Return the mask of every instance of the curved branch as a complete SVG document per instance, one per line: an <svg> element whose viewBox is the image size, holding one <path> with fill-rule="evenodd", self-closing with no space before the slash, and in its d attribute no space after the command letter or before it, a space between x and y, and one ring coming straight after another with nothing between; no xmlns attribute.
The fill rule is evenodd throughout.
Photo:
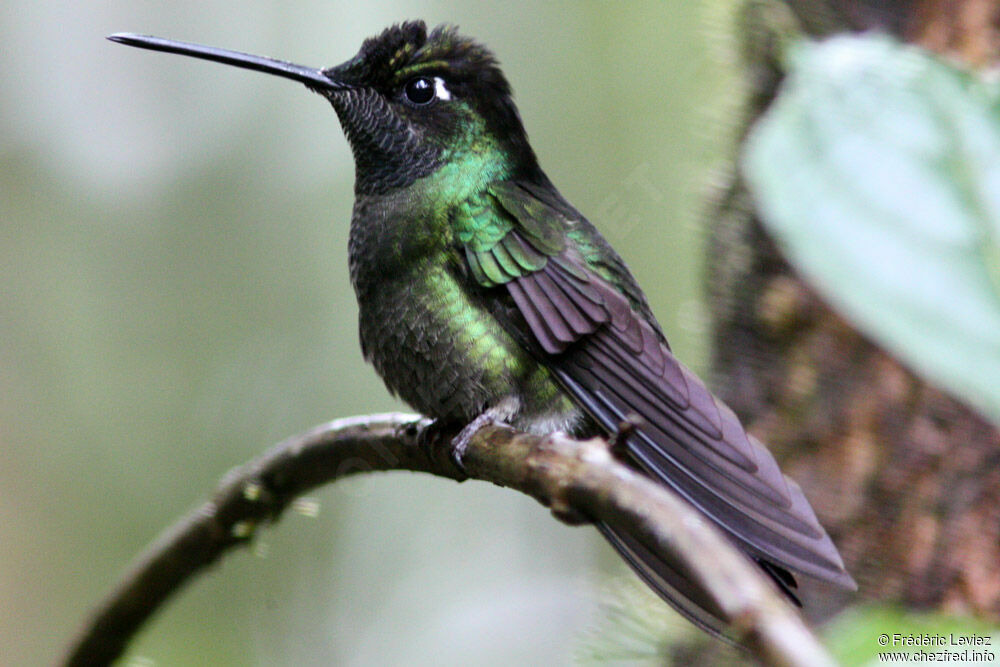
<svg viewBox="0 0 1000 667"><path fill-rule="evenodd" d="M383 470L404 470L424 472L461 481L468 477L514 488L534 497L562 521L575 524L598 520L627 530L687 564L700 585L716 601L744 643L763 663L781 665L833 665L832 660L799 618L745 556L682 499L616 460L603 440L576 441L561 435L536 436L493 425L474 434L463 457L464 473L451 462L448 434L428 437L427 423L412 415L384 414L337 420L280 443L259 458L226 474L212 499L168 530L143 554L91 616L66 654L64 665L108 664L122 654L131 638L171 594L231 548L248 544L259 526L276 520L295 497L313 488L348 475Z"/></svg>

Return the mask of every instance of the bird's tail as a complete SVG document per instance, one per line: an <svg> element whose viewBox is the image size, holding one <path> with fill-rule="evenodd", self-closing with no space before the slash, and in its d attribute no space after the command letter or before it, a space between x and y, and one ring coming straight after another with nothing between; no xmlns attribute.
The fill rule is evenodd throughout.
<svg viewBox="0 0 1000 667"><path fill-rule="evenodd" d="M726 634L727 623L723 610L698 586L692 583L695 579L690 569L682 562L661 551L649 548L639 539L628 533L599 522L596 527L641 579L680 614L705 631L730 643L735 643L734 639ZM787 570L767 561L756 560L763 570L795 606L802 606L794 592L796 585L795 579Z"/></svg>

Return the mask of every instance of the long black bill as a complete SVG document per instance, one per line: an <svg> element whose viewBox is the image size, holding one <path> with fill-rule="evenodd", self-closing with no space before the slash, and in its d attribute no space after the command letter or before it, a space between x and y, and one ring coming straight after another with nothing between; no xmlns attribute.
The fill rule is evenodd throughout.
<svg viewBox="0 0 1000 667"><path fill-rule="evenodd" d="M288 78L298 81L313 89L322 90L345 90L352 87L348 84L330 79L321 70L260 56L225 49L131 33L117 33L106 37L111 41L141 48L179 54L213 61Z"/></svg>

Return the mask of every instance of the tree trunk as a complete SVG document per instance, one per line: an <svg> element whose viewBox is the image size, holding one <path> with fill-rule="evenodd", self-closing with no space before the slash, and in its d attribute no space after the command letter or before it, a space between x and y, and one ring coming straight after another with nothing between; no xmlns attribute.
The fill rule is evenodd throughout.
<svg viewBox="0 0 1000 667"><path fill-rule="evenodd" d="M786 472L800 483L861 587L857 595L840 596L828 588L806 599L819 618L847 603L876 600L910 607L1000 619L1000 432L973 410L921 379L834 312L788 264L759 223L744 184L735 176L713 206L708 280L713 322L713 372L716 391L775 453ZM1000 51L998 3L991 0L918 0L887 2L852 0L744 1L740 29L749 96L745 130L771 103L781 79L774 26L794 21L807 33L820 36L842 31L883 30L976 67L996 63Z"/></svg>

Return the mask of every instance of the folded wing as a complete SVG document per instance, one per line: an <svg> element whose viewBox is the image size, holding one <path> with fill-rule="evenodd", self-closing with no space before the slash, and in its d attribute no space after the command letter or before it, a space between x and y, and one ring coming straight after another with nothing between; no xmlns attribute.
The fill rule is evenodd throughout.
<svg viewBox="0 0 1000 667"><path fill-rule="evenodd" d="M709 392L704 383L674 357L656 325L630 295L639 293L629 277L598 270L572 238L588 229L575 228L564 207L544 199L533 186L508 182L490 187L494 215L503 221L494 226L492 241L466 244L465 251L471 272L485 287L505 286L522 319L512 318L503 324L531 344L568 393L609 433L628 417L638 417L640 426L626 441L627 454L648 474L668 485L703 512L758 561L783 589L790 593L795 581L781 568L788 568L848 587L855 586L835 548L798 486L782 474L772 456L760 442L748 435L732 411ZM717 629L717 612L688 585L681 564L670 562L630 536L614 532L605 526L602 531L648 583L699 625ZM621 263L615 255L607 264Z"/></svg>

